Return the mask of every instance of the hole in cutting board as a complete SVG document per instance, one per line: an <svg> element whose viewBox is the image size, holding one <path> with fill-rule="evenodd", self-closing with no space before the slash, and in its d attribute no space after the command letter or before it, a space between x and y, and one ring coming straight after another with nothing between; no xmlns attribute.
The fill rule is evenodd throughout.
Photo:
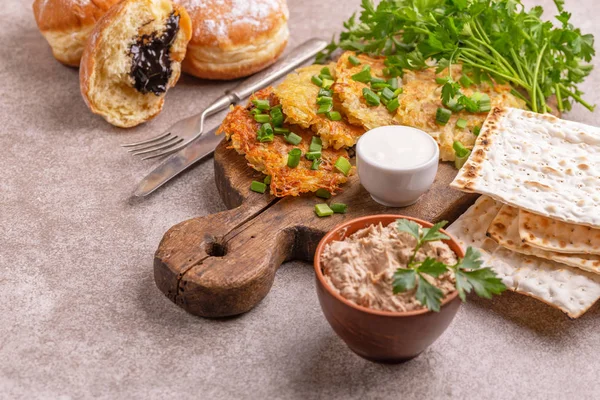
<svg viewBox="0 0 600 400"><path fill-rule="evenodd" d="M227 253L227 244L219 241L213 241L215 242L211 242L206 245L206 252L209 256L216 257L222 257L226 255Z"/></svg>

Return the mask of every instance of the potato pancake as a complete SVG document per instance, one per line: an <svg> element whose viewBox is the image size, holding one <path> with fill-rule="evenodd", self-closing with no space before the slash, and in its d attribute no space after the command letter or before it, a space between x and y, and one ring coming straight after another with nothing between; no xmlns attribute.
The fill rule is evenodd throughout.
<svg viewBox="0 0 600 400"><path fill-rule="evenodd" d="M228 114L216 134L224 133L231 142L233 148L240 154L244 155L252 168L272 177L270 187L272 195L280 197L288 195L296 196L306 192L313 192L322 188L333 194L338 190L340 185L347 182L348 178L333 166L339 157L350 158L345 150L322 149L322 161L318 170L311 170L312 161L306 159L304 155L308 150L311 140L314 135L312 131L296 125L284 124L283 126L303 139L298 145L293 145L287 142L282 135L275 135L272 142L259 142L256 136L261 124L255 121L251 112L255 107L251 100L268 100L272 107L278 105L279 101L272 88L268 87L257 92L251 96L247 106L235 106ZM295 148L301 149L303 155L298 166L290 169L287 164L289 151ZM354 166L348 175L354 173Z"/></svg>
<svg viewBox="0 0 600 400"><path fill-rule="evenodd" d="M434 68L417 71L406 70L399 84L404 91L398 97L400 105L395 113L391 113L382 105L374 107L368 106L362 96L362 89L368 85L351 79L351 75L361 71L363 65L370 65L372 76L383 77L383 58L372 58L365 55L357 55L362 65L354 66L347 59L353 52L345 52L336 65L337 82L334 88L342 100L342 106L351 121L357 121L369 129L379 126L396 124L414 127L427 132L438 142L440 149L440 157L442 161L454 161L455 155L452 145L454 141L458 141L471 150L477 137L472 133L474 129L481 126L489 113L472 113L465 111L454 113L446 125L439 125L436 121L436 112L439 107L444 107L441 100L441 91L442 85L436 82L436 77L447 77L447 70L437 75ZM489 95L492 107L496 106L520 108L525 108L525 102L511 94L511 86L504 84L492 84L484 82L461 89L462 93L469 96L476 92L484 93ZM452 69L453 79L458 80L462 74L462 67L456 64ZM459 118L467 121L465 128L460 128L455 125Z"/></svg>
<svg viewBox="0 0 600 400"><path fill-rule="evenodd" d="M310 128L321 137L324 148L332 147L336 149L353 146L357 140L365 131L363 127L349 124L345 117L339 121L332 121L323 114L316 114L319 107L316 102L320 88L311 82L311 78L314 74L318 76L324 65L311 65L297 70L286 77L281 84L274 88L275 95L279 98L283 111L286 116L286 122L298 125L304 128ZM333 105L333 110L340 111L343 116L339 100L334 94ZM327 65L334 76L335 74L335 63Z"/></svg>

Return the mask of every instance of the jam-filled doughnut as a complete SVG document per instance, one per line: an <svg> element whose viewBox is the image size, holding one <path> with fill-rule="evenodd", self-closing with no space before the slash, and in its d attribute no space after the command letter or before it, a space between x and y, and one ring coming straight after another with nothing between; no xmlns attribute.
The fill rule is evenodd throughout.
<svg viewBox="0 0 600 400"><path fill-rule="evenodd" d="M120 0L35 0L33 4L34 17L41 32L48 42L55 58L63 64L78 67L82 53L86 42L97 21L101 18L112 5L116 4Z"/></svg>
<svg viewBox="0 0 600 400"><path fill-rule="evenodd" d="M83 53L80 69L80 80L81 92L86 103L93 112L102 116L113 125L121 127L132 127L144 122L157 115L162 108L165 94L169 88L175 85L180 75L182 61L186 52L186 47L191 36L191 22L189 16L183 7L174 4L169 0L125 0L110 9L98 22L92 33Z"/></svg>
<svg viewBox="0 0 600 400"><path fill-rule="evenodd" d="M288 11L285 0L174 0L174 2L184 6L190 15L193 26L193 35L188 46L187 55L183 63L183 71L200 78L225 80L248 76L275 62L286 46L289 34L288 27Z"/></svg>

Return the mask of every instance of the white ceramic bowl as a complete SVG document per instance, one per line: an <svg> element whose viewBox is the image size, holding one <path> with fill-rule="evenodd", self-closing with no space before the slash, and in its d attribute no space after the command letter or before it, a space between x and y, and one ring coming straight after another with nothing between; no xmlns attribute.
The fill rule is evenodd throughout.
<svg viewBox="0 0 600 400"><path fill-rule="evenodd" d="M356 147L358 175L361 183L376 202L389 207L404 207L415 203L421 195L429 189L434 181L437 172L439 155L439 147L433 138L425 132L411 127L394 125L375 128L365 133L359 140Z"/></svg>

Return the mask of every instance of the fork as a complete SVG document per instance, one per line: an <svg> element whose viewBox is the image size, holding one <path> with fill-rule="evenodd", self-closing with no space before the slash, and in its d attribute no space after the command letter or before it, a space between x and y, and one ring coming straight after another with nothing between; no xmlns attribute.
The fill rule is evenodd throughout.
<svg viewBox="0 0 600 400"><path fill-rule="evenodd" d="M294 49L285 57L267 69L248 78L233 89L227 91L199 114L181 120L173 125L162 134L144 141L122 145L122 147L131 148L129 152L136 156L144 156L143 160L151 159L168 155L180 150L202 135L205 129L205 121L207 117L225 109L229 106L237 103L254 92L268 85L310 59L327 46L327 42L320 39L314 38L308 40Z"/></svg>

